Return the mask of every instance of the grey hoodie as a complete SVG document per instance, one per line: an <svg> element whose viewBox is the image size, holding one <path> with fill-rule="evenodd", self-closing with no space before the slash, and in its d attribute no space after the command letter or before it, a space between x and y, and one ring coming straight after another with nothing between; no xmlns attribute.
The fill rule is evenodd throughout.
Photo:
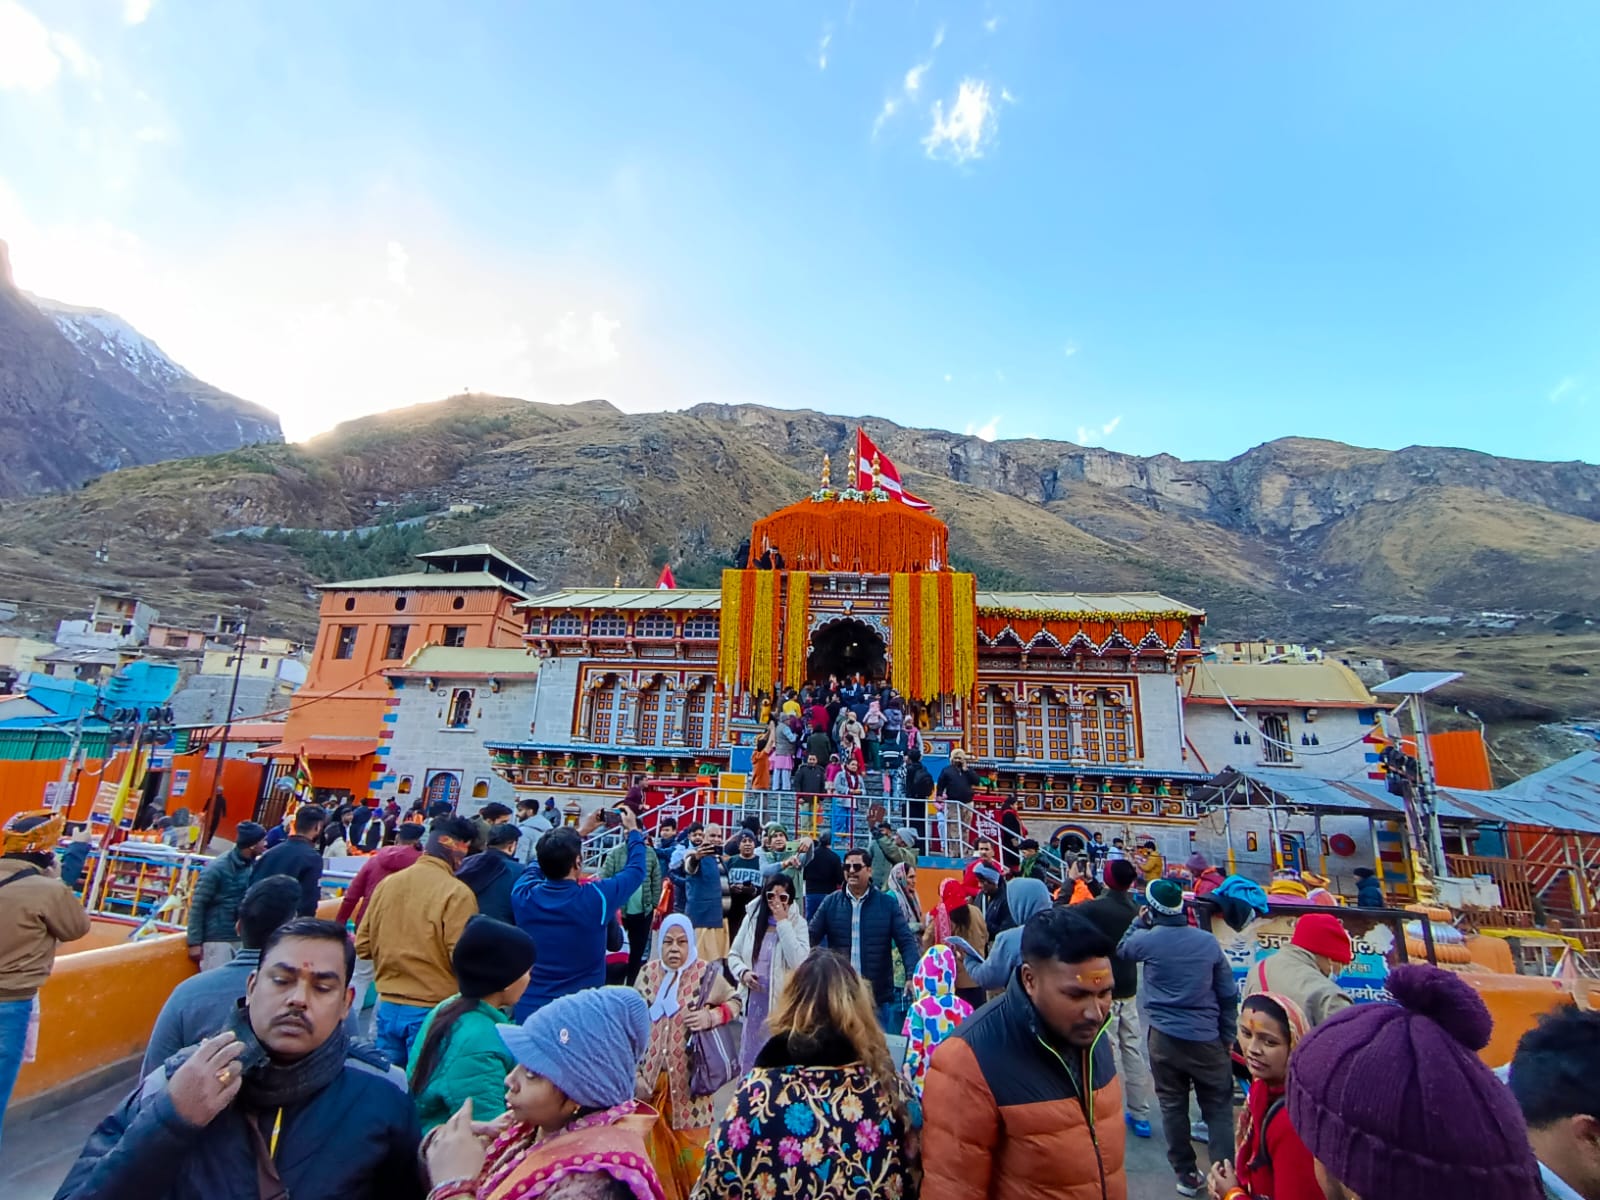
<svg viewBox="0 0 1600 1200"><path fill-rule="evenodd" d="M1032 917L1051 908L1052 904L1049 889L1038 879L1018 878L1008 882L1006 886L1007 903L1016 924L994 938L987 958L981 962L969 956L965 965L975 985L994 991L1005 988L1021 960L1021 943L1024 927Z"/></svg>

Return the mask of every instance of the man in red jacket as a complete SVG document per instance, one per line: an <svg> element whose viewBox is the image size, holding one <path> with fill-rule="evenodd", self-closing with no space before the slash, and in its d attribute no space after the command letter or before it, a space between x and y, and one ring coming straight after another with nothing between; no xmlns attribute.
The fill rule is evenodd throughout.
<svg viewBox="0 0 1600 1200"><path fill-rule="evenodd" d="M422 824L409 823L398 826L395 845L382 849L363 863L343 897L337 916L338 924L358 928L370 897L380 883L393 874L414 864L421 855L421 843L426 828ZM348 1031L353 1035L359 1032L359 1020L375 975L375 968L372 959L358 958L351 983L354 997L346 1023Z"/></svg>

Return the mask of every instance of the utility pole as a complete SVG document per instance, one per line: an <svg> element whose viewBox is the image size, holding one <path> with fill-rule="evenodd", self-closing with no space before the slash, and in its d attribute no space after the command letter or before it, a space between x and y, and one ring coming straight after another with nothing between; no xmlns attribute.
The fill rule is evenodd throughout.
<svg viewBox="0 0 1600 1200"><path fill-rule="evenodd" d="M213 814L222 785L227 749L236 706L248 629L248 614L245 614L240 624L235 646L234 674L220 744L217 764L213 779L211 793L205 810L206 832L204 851L209 845Z"/></svg>

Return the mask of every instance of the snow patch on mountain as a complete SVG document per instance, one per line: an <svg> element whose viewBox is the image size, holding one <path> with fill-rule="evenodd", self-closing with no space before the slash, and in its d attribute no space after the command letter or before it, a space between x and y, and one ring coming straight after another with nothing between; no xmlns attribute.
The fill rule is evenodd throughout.
<svg viewBox="0 0 1600 1200"><path fill-rule="evenodd" d="M194 376L165 353L158 345L115 314L99 309L75 306L30 294L29 298L37 309L50 318L65 337L99 368L115 366L154 386L164 387Z"/></svg>

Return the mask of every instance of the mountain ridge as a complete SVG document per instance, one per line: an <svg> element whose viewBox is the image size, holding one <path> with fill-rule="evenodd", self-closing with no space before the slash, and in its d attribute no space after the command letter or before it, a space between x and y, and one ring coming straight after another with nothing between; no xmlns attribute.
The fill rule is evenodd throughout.
<svg viewBox="0 0 1600 1200"><path fill-rule="evenodd" d="M266 409L201 381L164 353L157 344L114 313L31 296L15 287L5 243L0 242L0 498L39 494L72 487L105 471L260 442L283 441L277 417Z"/></svg>

